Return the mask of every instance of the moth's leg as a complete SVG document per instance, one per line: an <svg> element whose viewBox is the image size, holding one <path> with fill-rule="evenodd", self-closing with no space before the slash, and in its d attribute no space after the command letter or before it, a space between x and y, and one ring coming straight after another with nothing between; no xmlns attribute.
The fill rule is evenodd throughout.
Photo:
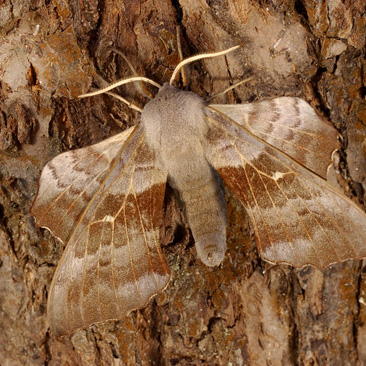
<svg viewBox="0 0 366 366"><path fill-rule="evenodd" d="M107 92L105 93L117 99L126 104L127 104L128 107L137 111L141 113L142 113L142 108L139 107L133 103L120 96L119 95L112 92Z"/></svg>
<svg viewBox="0 0 366 366"><path fill-rule="evenodd" d="M110 50L121 56L127 64L133 74L133 76L140 76L137 72L133 65L127 57L123 52L115 48L113 48ZM143 82L141 81L134 83L135 86L138 92L139 92L144 96L150 99L154 98L154 95L151 94L145 86Z"/></svg>
<svg viewBox="0 0 366 366"><path fill-rule="evenodd" d="M220 92L210 97L207 101L207 102L211 102L214 99L218 97L220 97L224 95L231 90L239 86L240 85L250 81L254 79L254 76L250 76L252 77L247 78L236 83L227 88Z"/></svg>
<svg viewBox="0 0 366 366"><path fill-rule="evenodd" d="M180 26L177 26L177 46L179 57L179 62L182 62L184 58L183 59L183 54L181 44L181 30ZM188 85L188 81L185 69L185 67L182 67L181 72L181 74L183 86L184 87Z"/></svg>

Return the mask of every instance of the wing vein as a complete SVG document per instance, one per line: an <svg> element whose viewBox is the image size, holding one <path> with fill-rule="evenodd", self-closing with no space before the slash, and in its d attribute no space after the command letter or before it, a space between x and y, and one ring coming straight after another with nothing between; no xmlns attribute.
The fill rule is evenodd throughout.
<svg viewBox="0 0 366 366"><path fill-rule="evenodd" d="M139 287L135 270L132 253L130 240L127 223L126 210L125 203L123 206L123 213L124 225L126 234L127 244L129 252L130 263L131 269L135 284L137 292L141 300L143 300L142 294ZM130 185L129 184L128 194L126 194L126 198L128 197L130 189Z"/></svg>
<svg viewBox="0 0 366 366"><path fill-rule="evenodd" d="M84 293L83 289L86 276L86 272L87 254L88 244L88 240L87 240L85 244L84 256L84 260L82 264L82 278L80 294L80 302L79 304L81 315L82 322L84 325L85 321L85 316L83 308L84 294ZM90 228L89 224L86 228L88 233L87 236L88 239L90 237ZM76 243L79 241L75 241L75 244L74 249L76 245Z"/></svg>
<svg viewBox="0 0 366 366"><path fill-rule="evenodd" d="M147 255L149 260L149 264L153 275L156 287L157 289L158 287L158 283L152 262L152 260L150 250L148 244L148 240L146 234L145 225L144 227L143 219L141 213L140 207L138 201L135 190L134 190L132 186L132 190L135 201L135 203L139 217L139 220L140 224L143 234L144 242L146 250Z"/></svg>
<svg viewBox="0 0 366 366"><path fill-rule="evenodd" d="M114 250L115 242L114 238L115 230L115 218L113 221L112 229L112 233L111 238L112 236L111 247L111 268L111 272L113 288L114 295L118 313L121 313L118 299L117 295L116 286L115 272L114 263Z"/></svg>
<svg viewBox="0 0 366 366"><path fill-rule="evenodd" d="M101 314L101 308L100 289L101 285L100 274L100 263L101 253L101 249L103 238L105 227L105 220L102 225L102 228L100 236L98 251L97 271L97 292L98 306L99 314Z"/></svg>
<svg viewBox="0 0 366 366"><path fill-rule="evenodd" d="M246 165L243 160L244 158L246 162L247 161L244 156L242 156L239 154L243 164L242 164L244 172L245 175L249 186L250 191L256 206L259 214L261 218L262 224L269 242L272 248L273 253L273 245L270 234L269 233L259 206L257 200L253 191L253 188L246 169ZM238 148L234 145L235 150L238 152L237 149Z"/></svg>

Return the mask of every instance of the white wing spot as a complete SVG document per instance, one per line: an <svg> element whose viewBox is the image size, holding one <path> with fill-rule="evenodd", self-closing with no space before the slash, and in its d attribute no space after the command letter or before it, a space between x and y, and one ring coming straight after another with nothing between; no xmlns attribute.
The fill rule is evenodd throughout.
<svg viewBox="0 0 366 366"><path fill-rule="evenodd" d="M283 178L286 174L287 173L277 172L272 176L272 180L273 179L276 181L279 179Z"/></svg>
<svg viewBox="0 0 366 366"><path fill-rule="evenodd" d="M106 215L103 219L104 222L114 222L115 217L114 219L114 217L110 215Z"/></svg>

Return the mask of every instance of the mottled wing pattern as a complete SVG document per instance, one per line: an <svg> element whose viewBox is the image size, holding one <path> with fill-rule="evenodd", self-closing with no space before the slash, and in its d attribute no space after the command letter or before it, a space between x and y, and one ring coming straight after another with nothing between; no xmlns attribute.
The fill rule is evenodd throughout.
<svg viewBox="0 0 366 366"><path fill-rule="evenodd" d="M314 109L305 101L299 98L287 97L283 97L275 99L247 104L225 105L211 105L211 107L223 113L264 141L289 155L290 157L319 175L325 177L332 153L339 148L339 143L337 137L337 131L326 121L317 115Z"/></svg>
<svg viewBox="0 0 366 366"><path fill-rule="evenodd" d="M247 209L253 225L257 247L262 258L273 263L287 263L299 267L310 264L321 268L335 262L366 257L366 215L350 200L324 180L283 153L255 136L233 120L208 107L206 111L207 121L209 127L206 156L208 160Z"/></svg>
<svg viewBox="0 0 366 366"><path fill-rule="evenodd" d="M45 226L63 240L67 241L67 246L54 275L48 299L48 316L52 332L56 335L64 335L94 323L112 319L120 319L129 311L144 306L150 298L165 287L170 277L168 266L160 248L159 229L162 221L164 197L167 174L158 168L154 155L146 145L143 128L137 127L98 144L58 156L47 166L41 176L39 192L32 210L39 225Z"/></svg>

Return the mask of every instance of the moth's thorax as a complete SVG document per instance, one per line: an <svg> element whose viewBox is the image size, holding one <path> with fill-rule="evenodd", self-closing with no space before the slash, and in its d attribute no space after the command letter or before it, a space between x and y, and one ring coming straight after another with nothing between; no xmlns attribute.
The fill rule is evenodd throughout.
<svg viewBox="0 0 366 366"><path fill-rule="evenodd" d="M205 103L203 99L194 93L180 90L166 83L160 90L156 97L147 104L142 113L141 120L146 132L146 139L149 146L159 157L165 165L174 160L187 158L196 152L202 154L202 148L207 132L204 114Z"/></svg>

